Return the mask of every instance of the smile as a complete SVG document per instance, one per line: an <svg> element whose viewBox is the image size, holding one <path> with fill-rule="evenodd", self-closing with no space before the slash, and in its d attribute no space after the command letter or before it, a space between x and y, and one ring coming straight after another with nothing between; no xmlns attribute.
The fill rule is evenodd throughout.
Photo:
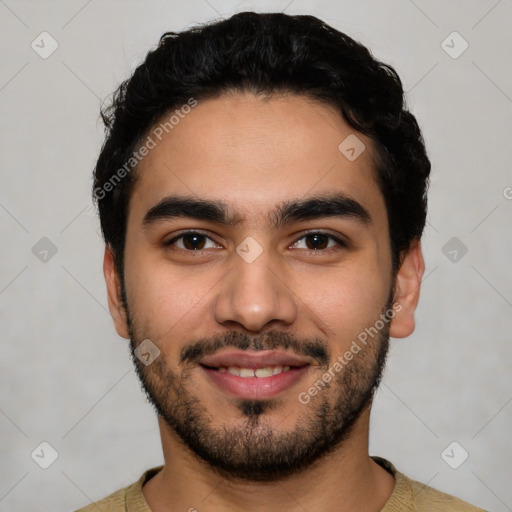
<svg viewBox="0 0 512 512"><path fill-rule="evenodd" d="M216 388L232 397L248 399L261 399L274 397L290 388L303 378L314 361L309 358L291 352L275 350L265 350L257 351L228 349L205 357L199 361L199 368L203 371L209 382Z"/></svg>
<svg viewBox="0 0 512 512"><path fill-rule="evenodd" d="M269 366L267 367L254 369L250 368L242 368L235 366L231 366L227 367L223 366L218 368L211 367L210 369L216 370L222 373L228 372L227 373L245 378L257 377L258 378L267 378L290 370L290 366Z"/></svg>

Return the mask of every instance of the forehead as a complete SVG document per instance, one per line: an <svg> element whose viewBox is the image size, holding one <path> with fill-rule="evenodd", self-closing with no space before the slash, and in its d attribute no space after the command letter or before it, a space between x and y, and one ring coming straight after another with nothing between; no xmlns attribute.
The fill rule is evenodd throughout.
<svg viewBox="0 0 512 512"><path fill-rule="evenodd" d="M385 213L384 201L375 180L372 141L349 126L334 108L302 96L292 95L263 98L249 93L224 95L218 98L201 101L187 113L175 118L172 127L157 136L149 132L155 144L139 164L136 183L130 201L130 216L141 217L164 197L175 194L222 200L229 205L232 213L248 219L267 218L274 206L289 198L294 199L339 191L363 204L378 217Z"/></svg>

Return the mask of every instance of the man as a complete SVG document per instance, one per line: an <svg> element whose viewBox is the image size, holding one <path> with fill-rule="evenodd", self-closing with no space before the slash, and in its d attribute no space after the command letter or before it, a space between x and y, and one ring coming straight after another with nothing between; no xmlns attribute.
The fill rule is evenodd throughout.
<svg viewBox="0 0 512 512"><path fill-rule="evenodd" d="M392 68L375 60L366 48L313 17L247 13L180 33L167 33L129 80L121 85L104 117L108 134L96 166L94 189L106 245L104 267L110 309L118 335L131 340L133 362L149 399L158 414L165 464L144 472L139 481L80 511L197 511L201 512L278 510L297 511L471 511L482 510L407 478L383 458L368 456L370 406L383 372L390 337L406 337L412 333L424 267L420 241L426 218L426 202L430 165L416 120L405 108L401 82Z"/></svg>

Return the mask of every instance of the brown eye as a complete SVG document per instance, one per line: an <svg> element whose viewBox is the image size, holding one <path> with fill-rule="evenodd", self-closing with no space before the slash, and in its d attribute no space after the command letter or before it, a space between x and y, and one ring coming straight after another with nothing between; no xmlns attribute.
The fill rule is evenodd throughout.
<svg viewBox="0 0 512 512"><path fill-rule="evenodd" d="M206 235L201 233L195 232L187 232L189 233L184 233L174 238L165 244L167 246L174 246L179 249L186 251L198 251L202 250L206 248L211 248L215 247L215 243Z"/></svg>
<svg viewBox="0 0 512 512"><path fill-rule="evenodd" d="M329 241L329 237L325 235L319 234L315 234L311 235L307 235L305 238L306 240L306 244L308 247L308 249L316 250L323 249L327 248Z"/></svg>
<svg viewBox="0 0 512 512"><path fill-rule="evenodd" d="M202 249L205 244L205 238L203 235L193 234L189 234L184 236L183 237L183 244L186 249L191 250L195 250Z"/></svg>
<svg viewBox="0 0 512 512"><path fill-rule="evenodd" d="M298 240L294 245L296 247L302 249L314 251L323 251L338 246L346 247L342 241L335 237L329 234L325 233L317 232L307 234ZM301 243L304 247L300 247Z"/></svg>

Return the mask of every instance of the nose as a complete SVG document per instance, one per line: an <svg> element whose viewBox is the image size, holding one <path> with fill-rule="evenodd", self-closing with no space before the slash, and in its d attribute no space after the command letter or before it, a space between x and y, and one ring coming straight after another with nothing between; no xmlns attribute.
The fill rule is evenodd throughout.
<svg viewBox="0 0 512 512"><path fill-rule="evenodd" d="M231 270L219 285L218 294L215 301L214 312L216 321L223 326L231 328L241 326L246 330L253 332L261 331L267 324L289 326L295 322L297 314L297 299L294 293L285 281L283 273L278 264L272 262L269 251L264 251L256 260L249 263L237 254L233 254Z"/></svg>

